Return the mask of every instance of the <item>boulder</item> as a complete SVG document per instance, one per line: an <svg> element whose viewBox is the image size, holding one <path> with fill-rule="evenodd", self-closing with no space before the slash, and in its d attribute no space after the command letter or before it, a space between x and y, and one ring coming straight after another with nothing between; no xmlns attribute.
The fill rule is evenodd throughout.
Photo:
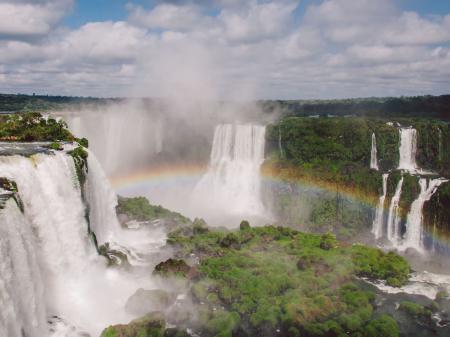
<svg viewBox="0 0 450 337"><path fill-rule="evenodd" d="M164 315L160 312L152 312L138 319L134 320L129 323L125 325L124 324L111 326L106 329L102 332L101 337L163 337L165 330L165 322Z"/></svg>
<svg viewBox="0 0 450 337"><path fill-rule="evenodd" d="M167 292L163 290L158 289L150 290L146 290L141 288L136 291L127 301L125 308L130 314L138 316L146 314L153 311L165 311L174 303L176 299L176 295Z"/></svg>

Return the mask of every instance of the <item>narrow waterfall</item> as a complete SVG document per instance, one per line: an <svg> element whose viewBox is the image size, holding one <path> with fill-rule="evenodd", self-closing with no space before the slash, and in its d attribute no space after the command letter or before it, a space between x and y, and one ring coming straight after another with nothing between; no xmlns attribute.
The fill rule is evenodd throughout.
<svg viewBox="0 0 450 337"><path fill-rule="evenodd" d="M413 248L419 251L423 251L423 228L422 224L423 216L423 209L424 203L430 199L436 191L440 185L446 181L445 179L441 178L427 180L426 178L421 178L419 181L421 191L417 199L412 203L410 212L407 217L407 225L404 242L402 242L401 249L404 250L408 248Z"/></svg>
<svg viewBox="0 0 450 337"><path fill-rule="evenodd" d="M194 192L195 197L199 200L207 198L208 202L213 208L226 209L229 214L249 214L258 215L264 212L261 197L260 167L264 160L265 132L265 126L249 125L237 125L225 124L216 126L208 171L197 185Z"/></svg>
<svg viewBox="0 0 450 337"><path fill-rule="evenodd" d="M90 150L88 153L88 173L87 180L86 197L89 207L90 229L95 233L98 244L101 245L107 242L111 242L120 229L120 225L116 216L115 208L117 204L117 197L99 163L97 159Z"/></svg>
<svg viewBox="0 0 450 337"><path fill-rule="evenodd" d="M161 117L142 112L136 109L125 106L121 107L111 107L102 112L97 110L67 113L63 117L75 135L89 139L89 147L96 154L101 165L108 175L118 174L117 173L136 169L137 166L147 165L154 156L162 151L164 146L164 125Z"/></svg>
<svg viewBox="0 0 450 337"><path fill-rule="evenodd" d="M377 152L376 137L375 133L372 133L372 138L371 151L370 168L373 169L378 170L379 168L377 158Z"/></svg>
<svg viewBox="0 0 450 337"><path fill-rule="evenodd" d="M282 146L282 139L281 128L279 125L278 132L278 145L280 158L283 158L284 156L284 152Z"/></svg>
<svg viewBox="0 0 450 337"><path fill-rule="evenodd" d="M406 171L412 172L416 171L417 167L416 163L417 141L417 131L413 128L401 128L400 131L399 164L398 169L408 170Z"/></svg>
<svg viewBox="0 0 450 337"><path fill-rule="evenodd" d="M389 209L387 224L387 238L392 244L396 245L400 239L400 223L401 221L399 211L399 203L402 191L403 182L403 178L402 176L398 183L393 197L392 197Z"/></svg>
<svg viewBox="0 0 450 337"><path fill-rule="evenodd" d="M47 315L44 294L44 286L37 256L37 250L31 227L27 219L21 212L13 200L9 198L0 214L0 308L0 336L11 337L40 337L45 336Z"/></svg>
<svg viewBox="0 0 450 337"><path fill-rule="evenodd" d="M383 191L381 196L380 196L373 224L372 232L374 235L376 239L377 239L381 238L383 234L384 212L384 207L387 191L387 182L389 174L383 174L382 179L383 179L382 186Z"/></svg>

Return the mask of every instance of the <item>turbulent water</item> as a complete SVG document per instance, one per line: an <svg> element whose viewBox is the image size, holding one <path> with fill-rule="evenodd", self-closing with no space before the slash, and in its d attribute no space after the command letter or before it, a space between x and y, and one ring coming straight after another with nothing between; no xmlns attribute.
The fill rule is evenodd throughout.
<svg viewBox="0 0 450 337"><path fill-rule="evenodd" d="M429 200L441 184L447 180L439 178L437 179L431 179L421 178L419 181L421 191L417 199L412 203L410 211L407 218L407 223L405 237L401 245L401 249L413 248L419 251L423 251L423 212L424 203Z"/></svg>
<svg viewBox="0 0 450 337"><path fill-rule="evenodd" d="M406 170L410 172L416 171L417 167L416 161L417 143L417 133L415 129L411 128L400 128L400 145L399 152L400 156L398 169Z"/></svg>
<svg viewBox="0 0 450 337"><path fill-rule="evenodd" d="M207 172L196 186L193 194L196 201L202 201L202 205L214 211L221 210L233 215L251 215L258 216L265 213L261 198L261 185L260 168L264 160L265 132L265 127L256 125L240 125L224 124L216 126L212 148L209 167ZM204 205L206 199L209 205Z"/></svg>
<svg viewBox="0 0 450 337"><path fill-rule="evenodd" d="M377 156L377 152L376 137L375 133L372 133L371 147L371 151L370 168L373 169L377 170L379 169L378 165Z"/></svg>
<svg viewBox="0 0 450 337"><path fill-rule="evenodd" d="M378 205L376 211L375 218L373 223L372 232L374 235L376 239L377 239L381 238L383 234L384 214L384 207L387 191L387 182L389 175L390 174L383 174L382 193L382 195L380 196Z"/></svg>
<svg viewBox="0 0 450 337"><path fill-rule="evenodd" d="M399 203L401 195L403 183L403 178L402 176L396 187L395 193L391 200L388 216L387 225L387 238L393 245L397 245L397 244L400 239L400 214Z"/></svg>
<svg viewBox="0 0 450 337"><path fill-rule="evenodd" d="M17 337L68 337L77 336L84 330L95 336L99 335L102 329L112 323L124 323L133 318L124 309L126 301L138 287L152 288L151 279L147 273L130 274L106 268L106 261L97 254L93 240L89 234L86 210L72 157L62 152L50 154L38 154L29 158L21 156L0 156L0 176L9 178L17 183L19 194L24 206L24 213L11 201L7 201L5 209L0 211L0 248L2 258L0 262L0 298L2 309L0 315L0 336ZM116 199L94 156L90 152L87 198L90 204L91 227L101 243L110 239L114 246L121 248L128 254L131 262L140 261L139 244L147 249L161 247L165 242L163 234L153 233L154 237L148 239L150 233L139 231L131 233L120 232L115 214ZM131 248L125 247L128 242L137 243Z"/></svg>

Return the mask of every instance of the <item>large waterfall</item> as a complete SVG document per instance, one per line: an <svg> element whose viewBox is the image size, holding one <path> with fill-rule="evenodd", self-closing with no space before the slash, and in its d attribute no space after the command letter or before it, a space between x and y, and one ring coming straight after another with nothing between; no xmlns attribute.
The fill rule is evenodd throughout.
<svg viewBox="0 0 450 337"><path fill-rule="evenodd" d="M261 215L265 212L261 199L260 167L264 160L265 132L265 126L224 124L216 126L208 171L197 185L194 192L194 197L198 202L203 198L203 204L207 203L214 209L221 209L230 214L241 215Z"/></svg>
<svg viewBox="0 0 450 337"><path fill-rule="evenodd" d="M407 227L404 241L402 242L401 249L413 248L419 251L423 251L423 228L422 224L423 216L423 207L425 202L429 200L441 184L447 180L441 178L428 180L422 177L419 181L421 191L417 199L412 203L410 211L407 218Z"/></svg>
<svg viewBox="0 0 450 337"><path fill-rule="evenodd" d="M413 128L401 128L400 133L399 164L398 169L406 170L410 172L416 171L417 167L416 163L417 141L417 131Z"/></svg>
<svg viewBox="0 0 450 337"><path fill-rule="evenodd" d="M378 205L376 211L375 218L373 224L372 232L374 235L376 239L377 239L381 238L383 234L384 212L384 207L387 191L387 182L389 175L390 174L383 174L382 179L383 179L382 186L382 195L380 196Z"/></svg>
<svg viewBox="0 0 450 337"><path fill-rule="evenodd" d="M371 151L370 168L373 169L377 170L379 169L378 165L377 156L377 152L376 137L375 133L372 133L371 147Z"/></svg>
<svg viewBox="0 0 450 337"><path fill-rule="evenodd" d="M400 221L401 223L399 204L402 190L403 182L403 178L402 176L396 187L395 193L391 200L388 216L387 225L387 238L392 244L396 245L400 239Z"/></svg>
<svg viewBox="0 0 450 337"><path fill-rule="evenodd" d="M98 255L88 229L86 209L72 157L64 152L56 152L49 154L36 154L30 157L18 156L0 156L0 175L16 182L24 208L23 214L12 199L6 202L4 209L0 210L0 302L2 309L0 313L0 337L58 337L87 336L81 332L86 331L93 337L97 336L104 327L113 323L126 322L134 318L124 311L124 304L129 296L139 287L151 288L151 280L147 274L130 274L106 268L106 261ZM114 210L116 199L94 156L90 152L88 184L86 193L90 208L91 227L101 243L108 240L117 241L118 225ZM146 241L147 233L133 232L132 242L138 241L149 250L152 242ZM122 239L127 241L127 235Z"/></svg>

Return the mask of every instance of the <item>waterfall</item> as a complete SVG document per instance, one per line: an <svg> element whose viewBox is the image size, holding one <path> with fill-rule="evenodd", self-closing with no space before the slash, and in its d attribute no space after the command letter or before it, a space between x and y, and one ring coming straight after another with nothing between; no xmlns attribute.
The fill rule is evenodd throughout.
<svg viewBox="0 0 450 337"><path fill-rule="evenodd" d="M91 151L88 151L88 171L87 180L86 197L89 207L89 216L91 229L95 234L99 245L112 241L116 234L121 229L116 214L117 197L102 169L100 164L97 159Z"/></svg>
<svg viewBox="0 0 450 337"><path fill-rule="evenodd" d="M80 295L69 285L77 275L82 275L91 264L99 259L88 233L84 206L72 156L58 152L52 155L38 154L29 158L20 156L0 156L0 175L16 182L24 208L24 215L12 214L9 207L1 212L9 226L1 226L3 230L7 229L7 234L0 237L10 246L7 252L2 251L1 258L3 264L6 259L14 259L12 274L2 272L0 276L1 282L12 283L5 278L17 279L14 285L15 301L23 301L28 309L17 311L16 316L10 323L20 325L23 320L34 326L23 326L25 336L45 336L42 332L42 322L46 322L46 308L49 313L61 312ZM47 295L44 300L40 289L44 283ZM35 317L29 317L33 309ZM33 328L41 330L35 333Z"/></svg>
<svg viewBox="0 0 450 337"><path fill-rule="evenodd" d="M282 139L281 128L279 125L278 130L278 143L280 158L283 158L284 156L284 152L282 146Z"/></svg>
<svg viewBox="0 0 450 337"><path fill-rule="evenodd" d="M216 126L212 148L209 167L207 172L196 186L194 192L194 197L204 205L206 197L213 208L226 209L229 214L248 214L259 215L265 212L261 201L260 180L260 167L264 160L265 132L265 126L249 125L237 125L225 124Z"/></svg>
<svg viewBox="0 0 450 337"><path fill-rule="evenodd" d="M47 315L44 297L44 288L43 281L36 252L36 245L30 224L12 199L9 199L0 213L0 326L0 336L11 337L43 337L46 326Z"/></svg>
<svg viewBox="0 0 450 337"><path fill-rule="evenodd" d="M58 273L69 268L81 271L89 261L95 257L96 253L87 232L88 225L85 216L85 207L82 200L79 185L72 157L64 153L58 152L52 155L38 154L30 158L19 156L12 156L0 157L0 175L9 178L17 183L19 194L24 204L26 217L37 234L48 271L52 273Z"/></svg>
<svg viewBox="0 0 450 337"><path fill-rule="evenodd" d="M418 197L411 205L411 209L407 217L407 225L404 242L402 242L401 249L413 248L419 251L423 251L423 228L422 224L423 216L423 209L424 203L430 199L436 191L440 185L446 181L445 179L441 178L427 180L426 178L421 178L419 181L421 191Z"/></svg>
<svg viewBox="0 0 450 337"><path fill-rule="evenodd" d="M376 137L375 133L372 133L372 138L371 151L370 168L373 169L377 170L379 169L378 165L377 156L377 152Z"/></svg>
<svg viewBox="0 0 450 337"><path fill-rule="evenodd" d="M164 146L164 126L162 118L132 107L119 105L109 107L104 110L89 110L78 112L64 113L63 117L67 122L70 128L77 137L86 137L89 141L90 149L96 154L103 169L110 175L121 173L141 167L148 164L154 157L154 156L162 151Z"/></svg>
<svg viewBox="0 0 450 337"><path fill-rule="evenodd" d="M133 317L124 310L124 304L129 296L138 288L152 288L151 280L146 272L142 274L130 274L106 268L106 261L98 255L88 231L86 211L72 156L58 151L50 154L37 154L30 157L17 156L0 156L0 175L16 182L24 208L23 215L12 200L6 202L5 208L0 210L0 336L17 337L51 337L86 336L85 330L92 336L98 336L103 328L113 323L130 321ZM129 260L141 258L130 249L119 246L115 241L136 244L138 249L157 249L165 243L164 236L158 232L134 231L129 235L120 228L115 215L116 198L93 154L89 153L89 171L85 193L90 207L91 227L101 242L112 240L112 247L130 255Z"/></svg>
<svg viewBox="0 0 450 337"><path fill-rule="evenodd" d="M399 154L400 156L398 169L408 170L406 171L412 172L416 171L417 167L416 163L417 139L417 131L413 128L400 128L400 141Z"/></svg>
<svg viewBox="0 0 450 337"><path fill-rule="evenodd" d="M389 174L383 174L382 178L383 180L382 185L382 189L383 191L381 197L380 195L378 206L376 210L375 218L373 224L372 232L377 240L382 237L383 233L384 208L384 207L387 191L387 182Z"/></svg>
<svg viewBox="0 0 450 337"><path fill-rule="evenodd" d="M389 209L387 224L387 238L392 244L396 245L400 239L400 222L399 203L401 195L403 182L403 175L398 183L393 197L392 197Z"/></svg>

